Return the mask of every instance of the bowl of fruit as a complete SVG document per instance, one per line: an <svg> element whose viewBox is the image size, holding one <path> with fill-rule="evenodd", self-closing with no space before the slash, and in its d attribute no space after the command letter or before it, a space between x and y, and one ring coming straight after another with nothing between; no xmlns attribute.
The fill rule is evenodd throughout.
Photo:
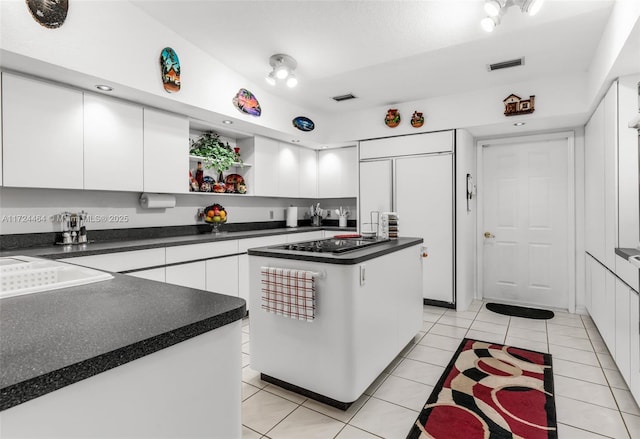
<svg viewBox="0 0 640 439"><path fill-rule="evenodd" d="M225 209L222 205L218 204L213 204L215 205L208 206L204 208L204 221L212 225L214 233L219 233L219 226L227 221L227 213Z"/></svg>

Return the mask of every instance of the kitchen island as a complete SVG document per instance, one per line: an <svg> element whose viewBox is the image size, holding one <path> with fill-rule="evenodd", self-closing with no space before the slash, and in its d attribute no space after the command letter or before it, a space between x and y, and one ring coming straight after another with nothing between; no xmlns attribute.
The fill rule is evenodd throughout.
<svg viewBox="0 0 640 439"><path fill-rule="evenodd" d="M166 437L210 437L227 438L240 436L241 370L241 320L245 313L245 302L240 298L115 274L113 279L86 285L0 299L0 434L3 438L22 437L62 438L119 437L153 438Z"/></svg>
<svg viewBox="0 0 640 439"><path fill-rule="evenodd" d="M264 380L339 408L345 410L355 401L414 337L422 328L422 239L404 237L338 253L306 251L289 246L277 246L249 249L251 345L252 368L261 373ZM315 308L312 319L299 320L265 310L264 290L267 284L263 272L270 268L294 269L308 273L314 277Z"/></svg>

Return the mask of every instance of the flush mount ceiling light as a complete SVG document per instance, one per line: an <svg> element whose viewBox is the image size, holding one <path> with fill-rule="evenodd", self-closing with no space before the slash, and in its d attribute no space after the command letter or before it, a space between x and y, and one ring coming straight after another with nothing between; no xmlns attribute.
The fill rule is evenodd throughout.
<svg viewBox="0 0 640 439"><path fill-rule="evenodd" d="M299 83L294 72L297 66L296 60L290 56L285 54L275 54L270 57L269 63L272 68L272 70L265 78L268 84L275 86L278 80L283 80L289 88L294 87Z"/></svg>
<svg viewBox="0 0 640 439"><path fill-rule="evenodd" d="M520 126L523 126L527 123L523 122L517 122L512 125L519 127Z"/></svg>
<svg viewBox="0 0 640 439"><path fill-rule="evenodd" d="M107 85L96 85L95 87L100 90L103 91L112 91L113 89L113 88Z"/></svg>
<svg viewBox="0 0 640 439"><path fill-rule="evenodd" d="M532 16L536 15L542 7L544 0L485 0L484 9L488 16L481 20L481 27L487 32L492 32L497 25L500 24L500 19L506 12L509 7L514 6L518 6L522 12Z"/></svg>

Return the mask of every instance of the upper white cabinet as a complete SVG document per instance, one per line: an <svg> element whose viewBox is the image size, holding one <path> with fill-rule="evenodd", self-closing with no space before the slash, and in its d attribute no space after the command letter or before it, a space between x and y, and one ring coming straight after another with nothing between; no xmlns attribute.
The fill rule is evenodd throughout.
<svg viewBox="0 0 640 439"><path fill-rule="evenodd" d="M118 100L97 95L84 94L84 188L92 190L137 191L143 191L143 176L141 171L143 166L143 111L142 107Z"/></svg>
<svg viewBox="0 0 640 439"><path fill-rule="evenodd" d="M317 152L314 150L306 148L299 148L300 163L299 170L299 196L302 198L316 198L318 195L318 167Z"/></svg>
<svg viewBox="0 0 640 439"><path fill-rule="evenodd" d="M243 139L238 141L238 146L245 150L253 151L252 161L254 166L249 170L249 174L252 174L253 187L249 188L250 194L261 196L277 196L278 188L279 154L279 142L272 139L257 136L253 138Z"/></svg>
<svg viewBox="0 0 640 439"><path fill-rule="evenodd" d="M291 144L283 143L279 143L278 164L278 196L285 197L296 198L300 196L299 184L300 164L300 156L299 152L300 148Z"/></svg>
<svg viewBox="0 0 640 439"><path fill-rule="evenodd" d="M16 187L37 187L75 189L83 189L83 96L82 92L55 85L10 74L2 73L3 172L4 185Z"/></svg>
<svg viewBox="0 0 640 439"><path fill-rule="evenodd" d="M144 176L143 187L144 191L151 192L180 193L188 192L189 148L189 123L188 118L152 109L144 108L144 149L143 172Z"/></svg>
<svg viewBox="0 0 640 439"><path fill-rule="evenodd" d="M358 168L357 147L348 147L346 148L341 148L321 150L318 155L318 198L336 198L353 197L357 196L358 186Z"/></svg>
<svg viewBox="0 0 640 439"><path fill-rule="evenodd" d="M360 160L411 155L424 154L439 152L448 152L453 151L454 139L454 130L443 131L377 139L361 142L360 147Z"/></svg>

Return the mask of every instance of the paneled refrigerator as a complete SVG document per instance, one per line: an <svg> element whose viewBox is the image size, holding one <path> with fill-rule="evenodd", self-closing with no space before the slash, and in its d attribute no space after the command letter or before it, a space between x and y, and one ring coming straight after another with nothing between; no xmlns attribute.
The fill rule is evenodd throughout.
<svg viewBox="0 0 640 439"><path fill-rule="evenodd" d="M423 260L423 295L425 302L445 306L453 306L455 302L455 275L454 260L455 256L454 211L454 166L453 141L439 148L432 146L417 150L428 152L415 154L416 150L410 147L406 156L377 157L373 147L367 153L368 142L361 142L360 167L359 219L360 224L370 222L370 211L396 211L399 216L399 236L423 237L427 255ZM401 154L404 148L395 148L394 142L409 140L413 143L419 142L421 136L427 145L428 135L405 136L412 139L378 139L370 142L388 141L390 150ZM449 150L430 152L436 149L448 149Z"/></svg>

